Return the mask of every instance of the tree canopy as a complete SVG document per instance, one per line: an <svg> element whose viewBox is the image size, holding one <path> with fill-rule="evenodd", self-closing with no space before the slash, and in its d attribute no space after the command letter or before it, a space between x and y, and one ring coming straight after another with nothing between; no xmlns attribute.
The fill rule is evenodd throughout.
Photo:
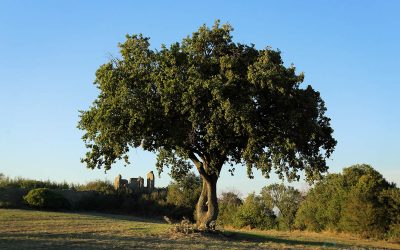
<svg viewBox="0 0 400 250"><path fill-rule="evenodd" d="M125 43L119 44L121 56L106 63L97 70L95 84L101 92L88 111L81 111L78 127L85 131L83 138L89 151L82 160L90 168L109 168L118 160L123 159L129 164L128 153L131 147L139 147L157 153L157 167L159 171L169 166L174 174L183 174L188 172L193 162L201 176L205 187L198 203L212 198L209 204L216 204L216 182L224 163L230 163L232 174L236 165L247 166L248 177L252 177L254 168L259 169L267 179L272 169L282 178L286 177L290 180L299 179L299 170L305 172L306 179L310 181L320 178L321 174L327 171L326 158L330 156L336 144L329 118L325 116L326 107L319 93L310 86L300 88L304 78L303 74L296 74L294 66L286 67L282 60L280 51L267 48L259 50L255 46L233 42L231 34L233 28L228 24L221 25L217 20L211 29L204 25L190 36L167 47L163 45L160 50L151 49L149 39L141 35L127 35ZM218 214L217 209L208 206L209 214Z"/></svg>

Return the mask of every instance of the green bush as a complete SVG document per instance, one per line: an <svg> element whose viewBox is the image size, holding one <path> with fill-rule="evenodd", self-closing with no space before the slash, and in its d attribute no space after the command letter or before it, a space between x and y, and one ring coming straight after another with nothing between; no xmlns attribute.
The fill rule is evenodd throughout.
<svg viewBox="0 0 400 250"><path fill-rule="evenodd" d="M239 208L242 204L243 203L241 199L239 198L238 194L231 192L224 192L218 200L219 212L219 214L217 220L217 224L220 226L234 226L235 221L234 223L235 216Z"/></svg>
<svg viewBox="0 0 400 250"><path fill-rule="evenodd" d="M25 202L25 203L32 207L36 208L45 209L69 209L70 205L68 201L60 194L56 193L53 191L49 189L45 188L38 188L30 191L29 191L27 195L22 198Z"/></svg>
<svg viewBox="0 0 400 250"><path fill-rule="evenodd" d="M263 203L261 198L253 193L248 195L244 202L242 206L239 207L237 212L234 217L234 226L239 228L246 227L262 229L272 229L276 227L276 218L272 210L270 209Z"/></svg>
<svg viewBox="0 0 400 250"><path fill-rule="evenodd" d="M100 193L96 191L92 191L94 192L89 192L83 196L82 197L77 203L76 208L80 210L85 210L106 211L110 211L118 209L121 207L122 201L123 198L118 197L115 195L107 195Z"/></svg>
<svg viewBox="0 0 400 250"><path fill-rule="evenodd" d="M7 201L0 201L0 208L13 208L16 206L12 203Z"/></svg>
<svg viewBox="0 0 400 250"><path fill-rule="evenodd" d="M344 206L348 192L344 188L344 182L342 174L331 174L326 176L323 180L317 183L308 193L304 201L302 201L295 217L295 228L303 230L305 229L318 232L324 230L339 230L340 228L339 222L341 218L341 212Z"/></svg>
<svg viewBox="0 0 400 250"><path fill-rule="evenodd" d="M28 192L28 190L19 188L4 188L0 189L0 207L5 208L26 208L26 205L23 200L23 196L25 196Z"/></svg>
<svg viewBox="0 0 400 250"><path fill-rule="evenodd" d="M305 199L301 204L296 216L296 227L300 229L305 229L314 231L329 230L343 231L360 235L364 237L383 238L391 229L392 235L396 235L396 224L400 222L397 215L400 214L400 194L396 187L385 180L381 174L368 165L355 165L344 169L342 174L331 174L312 188Z"/></svg>

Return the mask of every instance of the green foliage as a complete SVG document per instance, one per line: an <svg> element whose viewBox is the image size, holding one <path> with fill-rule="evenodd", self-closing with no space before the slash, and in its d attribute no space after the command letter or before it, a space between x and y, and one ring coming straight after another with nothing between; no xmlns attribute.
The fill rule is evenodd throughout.
<svg viewBox="0 0 400 250"><path fill-rule="evenodd" d="M233 175L235 163L247 167L248 177L253 178L252 169L257 168L267 179L272 169L282 178L292 180L300 178L298 171L304 171L307 180L311 182L321 178L321 174L327 171L326 158L330 157L336 145L329 118L325 116L325 105L318 92L309 85L302 88L304 74L296 74L295 66L285 67L280 51L269 48L258 50L253 44L247 45L233 42L231 34L233 28L228 24L221 25L217 20L211 29L204 25L180 42L173 43L168 47L163 45L160 50L151 50L149 38L140 35L127 35L125 43L119 44L121 57L104 64L96 72L95 84L100 93L88 111L81 111L78 128L84 131L83 140L88 150L82 161L89 168L103 168L108 171L116 161L123 160L129 165L128 153L131 148L141 147L145 150L157 153L157 168L160 174L166 166L171 168L171 176L179 178L189 172L194 164L206 184L200 197L197 215L199 221L206 227L218 216L216 184L224 164L229 163ZM208 210L203 209L208 202Z"/></svg>
<svg viewBox="0 0 400 250"><path fill-rule="evenodd" d="M360 192L359 190L355 189L350 192L348 199L344 206L341 219L341 229L348 232L359 234L365 237L378 237L383 236L386 230L387 223L387 219L384 208L381 204L377 204L368 197L368 194Z"/></svg>
<svg viewBox="0 0 400 250"><path fill-rule="evenodd" d="M115 194L106 194L99 191L87 191L82 195L80 195L80 198L74 208L78 210L101 211L114 211L120 209L121 205L123 201L123 197L119 197ZM79 195L79 192L77 192L77 195Z"/></svg>
<svg viewBox="0 0 400 250"><path fill-rule="evenodd" d="M243 203L242 201L236 193L232 192L224 192L218 200L219 211L219 215L217 220L217 224L221 226L233 226L235 223L235 216L239 208L242 204Z"/></svg>
<svg viewBox="0 0 400 250"><path fill-rule="evenodd" d="M168 186L167 190L167 202L176 206L181 207L190 208L193 212L196 205L196 203L200 195L202 183L200 177L195 175L195 174L191 172L183 176L181 176L178 180L174 181Z"/></svg>
<svg viewBox="0 0 400 250"><path fill-rule="evenodd" d="M322 181L318 183L310 191L305 200L301 205L296 216L296 226L301 229L305 229L317 231L330 229L355 233L365 237L383 237L385 233L389 230L390 225L396 225L397 221L397 213L400 212L399 207L400 201L396 202L397 196L394 184L390 184L383 178L381 174L368 165L356 165L343 169L343 174L333 174L329 175Z"/></svg>
<svg viewBox="0 0 400 250"><path fill-rule="evenodd" d="M29 191L27 195L23 197L24 201L30 206L35 208L44 209L67 209L71 208L69 203L62 195L55 192L49 189L45 188L38 188L30 191Z"/></svg>
<svg viewBox="0 0 400 250"><path fill-rule="evenodd" d="M391 219L391 222L396 224L400 222L400 188L394 187L384 190L380 193L380 201L385 204L385 208Z"/></svg>
<svg viewBox="0 0 400 250"><path fill-rule="evenodd" d="M263 188L262 187L261 196L263 201L271 210L278 207L279 213L277 218L278 222L278 228L282 230L291 230L294 225L295 216L298 209L303 198L300 192L294 188L283 184L272 184Z"/></svg>
<svg viewBox="0 0 400 250"><path fill-rule="evenodd" d="M285 67L279 51L268 48L257 50L254 45L246 45L233 42L231 34L233 28L228 24L221 25L218 20L211 29L203 26L179 43L172 43L169 47L164 46L159 50L150 49L149 39L140 35L127 35L125 43L119 44L121 57L104 64L97 70L95 84L101 92L88 111L81 111L78 128L85 131L83 138L88 149L86 155L82 160L88 168L101 168L110 169L115 162L122 159L129 163L127 153L131 147L141 147L146 150L158 152L158 170L162 171L165 166L173 167L172 171L178 174L190 170L189 159L197 164L198 157L202 164L197 166L202 174L214 175L218 176L225 162L247 165L248 174L251 178L253 168L260 169L263 175L268 177L271 169L275 168L280 177L291 179L299 178L298 170L304 170L308 180L318 179L327 169L325 159L333 152L336 142L332 137L333 130L330 126L330 119L325 116L325 105L319 93L310 86L303 88L299 87L304 78L303 74L296 74L294 66Z"/></svg>
<svg viewBox="0 0 400 250"><path fill-rule="evenodd" d="M381 194L380 199L383 204L385 204L385 210L387 214L390 219L390 222L389 229L387 233L387 237L392 240L397 242L400 243L400 188L395 187L382 191Z"/></svg>
<svg viewBox="0 0 400 250"><path fill-rule="evenodd" d="M276 225L276 218L272 210L265 205L260 197L252 193L247 196L243 203L238 209L235 215L234 220L234 226L241 228L246 227L264 229L273 229Z"/></svg>
<svg viewBox="0 0 400 250"><path fill-rule="evenodd" d="M339 221L341 217L341 213L347 194L343 187L344 184L342 175L336 174L330 174L321 181L316 184L308 193L306 199L302 202L296 215L295 226L300 229L307 229L312 231L331 230L339 230Z"/></svg>
<svg viewBox="0 0 400 250"><path fill-rule="evenodd" d="M389 226L389 229L387 233L387 238L397 243L400 243L400 223L394 223Z"/></svg>
<svg viewBox="0 0 400 250"><path fill-rule="evenodd" d="M22 197L26 195L28 191L24 189L18 188L0 188L0 207L7 208L26 208L26 205Z"/></svg>
<svg viewBox="0 0 400 250"><path fill-rule="evenodd" d="M363 171L358 166L352 169L345 169L344 174L345 178L355 182L351 187L348 193L348 198L343 210L341 219L342 229L349 232L360 234L366 237L377 237L382 236L387 229L387 225L389 224L389 218L386 213L385 208L385 204L381 203L380 199L380 193L389 187L389 183L377 172L371 168L367 168ZM358 181L355 177L358 177Z"/></svg>
<svg viewBox="0 0 400 250"><path fill-rule="evenodd" d="M30 189L39 188L60 189L68 189L71 187L68 183L64 182L61 183L53 182L49 180L45 181L41 181L23 178L19 177L15 178L10 178L1 173L0 176L0 188L19 188Z"/></svg>
<svg viewBox="0 0 400 250"><path fill-rule="evenodd" d="M78 191L96 191L102 194L107 195L111 195L115 194L115 189L113 185L108 181L96 180L97 181L92 181L85 184L86 185L81 185L75 186L75 189Z"/></svg>

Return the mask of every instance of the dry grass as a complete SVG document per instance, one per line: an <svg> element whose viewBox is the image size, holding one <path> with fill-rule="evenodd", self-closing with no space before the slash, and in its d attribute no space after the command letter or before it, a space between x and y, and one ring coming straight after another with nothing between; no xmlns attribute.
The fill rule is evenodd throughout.
<svg viewBox="0 0 400 250"><path fill-rule="evenodd" d="M316 234L300 232L292 232L288 233L276 231L244 231L226 230L221 234L206 234L196 233L187 235L172 233L174 225L169 225L163 222L128 216L113 215L96 213L69 213L0 209L0 249L133 249L158 249L162 248L171 249L253 249L276 248L293 248L297 249L304 248L310 249L337 248L372 247L400 249L400 245L386 242L368 241L343 235L329 234Z"/></svg>
<svg viewBox="0 0 400 250"><path fill-rule="evenodd" d="M245 230L225 229L229 232L238 234L244 237L264 239L266 241L280 242L289 245L301 244L308 248L320 247L333 248L363 248L386 249L400 249L400 244L383 240L369 239L364 239L354 235L342 233L330 232L319 232L321 233L302 231L282 231L270 230L266 231L254 230Z"/></svg>

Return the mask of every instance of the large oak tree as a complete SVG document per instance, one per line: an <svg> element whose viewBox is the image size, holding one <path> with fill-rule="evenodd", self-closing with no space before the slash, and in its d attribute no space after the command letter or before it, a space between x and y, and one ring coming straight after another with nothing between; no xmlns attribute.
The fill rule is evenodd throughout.
<svg viewBox="0 0 400 250"><path fill-rule="evenodd" d="M157 167L160 172L165 167L170 167L173 176L185 175L193 163L203 180L202 191L196 208L197 222L200 227L207 228L218 216L217 191L217 182L224 164L228 164L229 170L233 173L235 166L246 166L249 178L253 176L252 168L259 169L267 179L272 169L282 178L299 179L299 170L304 172L307 180L311 181L320 178L321 174L327 171L326 158L330 156L336 144L330 122L324 113L326 109L319 93L310 86L300 87L304 78L303 74L296 74L294 67L284 65L279 51L268 48L260 50L253 46L233 42L231 34L232 28L229 24L220 25L218 20L211 29L204 25L181 42L155 50L150 48L149 39L140 35L127 36L125 43L119 44L121 56L103 65L97 70L95 83L100 92L90 109L81 113L78 127L85 132L83 138L89 151L82 160L90 168L103 168L107 170L117 161L123 159L128 163L128 149L139 147L157 153Z"/></svg>

